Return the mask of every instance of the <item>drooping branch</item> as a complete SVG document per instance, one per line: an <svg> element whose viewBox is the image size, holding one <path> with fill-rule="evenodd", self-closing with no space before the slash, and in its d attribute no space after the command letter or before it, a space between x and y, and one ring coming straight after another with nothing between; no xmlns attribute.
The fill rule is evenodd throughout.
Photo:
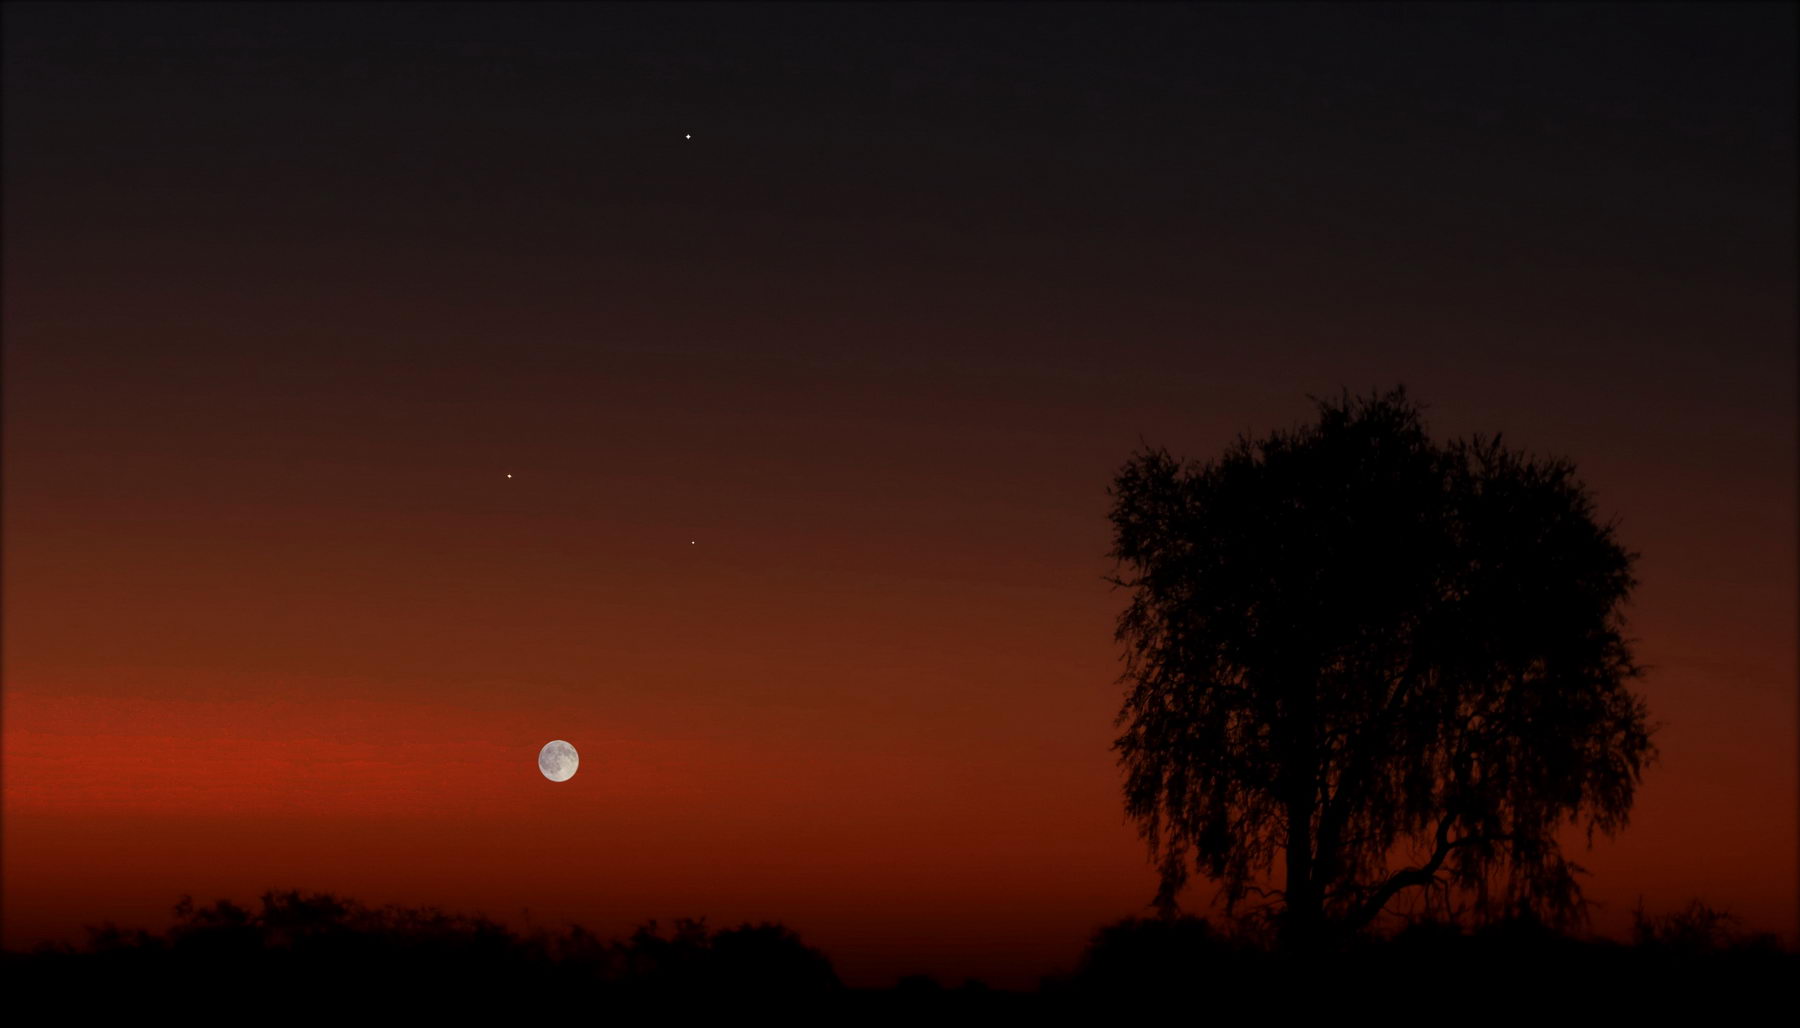
<svg viewBox="0 0 1800 1028"><path fill-rule="evenodd" d="M1435 846L1431 856L1423 865L1399 869L1388 876L1348 919L1347 926L1354 931L1367 926L1397 894L1408 887L1432 885L1448 856L1457 849L1484 844L1513 841L1514 835L1468 835L1453 840L1449 836L1452 818L1444 818L1439 824L1435 834Z"/></svg>

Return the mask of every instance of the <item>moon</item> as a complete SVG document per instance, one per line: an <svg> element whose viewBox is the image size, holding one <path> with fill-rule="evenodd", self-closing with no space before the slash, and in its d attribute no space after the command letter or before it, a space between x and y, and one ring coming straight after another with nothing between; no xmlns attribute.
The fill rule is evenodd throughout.
<svg viewBox="0 0 1800 1028"><path fill-rule="evenodd" d="M553 740L542 747L538 756L538 768L547 779L554 782L563 782L571 778L578 769L579 757L575 748L566 741Z"/></svg>

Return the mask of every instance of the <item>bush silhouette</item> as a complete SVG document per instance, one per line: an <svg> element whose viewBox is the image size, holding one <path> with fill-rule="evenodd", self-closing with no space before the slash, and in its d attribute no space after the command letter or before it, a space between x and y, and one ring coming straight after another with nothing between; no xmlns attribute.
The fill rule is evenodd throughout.
<svg viewBox="0 0 1800 1028"><path fill-rule="evenodd" d="M1267 1016L1272 1010L1336 1017L1352 1006L1398 1002L1536 1015L1551 995L1602 996L1611 1011L1662 1012L1682 998L1728 1005L1782 997L1800 962L1768 937L1736 934L1729 916L1699 903L1666 916L1639 915L1640 929L1629 943L1576 939L1532 918L1497 919L1471 932L1447 921L1419 921L1388 939L1364 939L1317 963L1270 945L1265 935L1192 917L1125 919L1097 930L1072 973L1047 978L1035 994L992 989L973 981L949 989L927 975L910 975L886 990L842 987L827 957L780 923L746 924L715 930L699 919L644 923L622 939L606 940L579 926L521 934L489 919L428 908L371 907L338 895L292 891L267 892L256 905L180 903L175 923L162 934L97 925L82 946L51 946L5 955L6 981L14 1003L50 1002L78 1021L113 1014L178 1016L189 1021L257 1020L315 1024L323 1020L513 1017L522 1010L562 1016L664 1016L683 1009L767 1015L827 1009L846 1021L888 1013L910 1019L1088 1014L1104 1020L1135 1004L1197 1004L1213 1019Z"/></svg>

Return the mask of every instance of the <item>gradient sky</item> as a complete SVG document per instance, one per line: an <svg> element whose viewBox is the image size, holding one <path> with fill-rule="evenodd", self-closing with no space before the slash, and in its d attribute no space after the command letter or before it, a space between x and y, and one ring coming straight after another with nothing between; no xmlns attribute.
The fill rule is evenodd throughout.
<svg viewBox="0 0 1800 1028"><path fill-rule="evenodd" d="M1140 439L1195 457L1309 415L1308 395L1407 384L1441 436L1501 429L1513 445L1570 456L1641 562L1631 619L1660 750L1623 837L1581 853L1599 929L1700 897L1794 942L1796 895L1795 13L1792 6L857 7L6 5L5 14L4 943L78 937L82 923L164 924L171 903L295 886L619 932L645 917L784 918L859 984L916 971L1019 985L1072 962L1094 926L1145 909L1156 878L1124 813L1110 744L1120 699L1105 489ZM532 763L551 737L581 748L581 773L552 786Z"/></svg>

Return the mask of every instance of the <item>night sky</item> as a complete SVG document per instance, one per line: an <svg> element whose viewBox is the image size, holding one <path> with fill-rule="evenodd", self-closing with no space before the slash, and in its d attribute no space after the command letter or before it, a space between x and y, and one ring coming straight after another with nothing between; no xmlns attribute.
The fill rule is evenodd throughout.
<svg viewBox="0 0 1800 1028"><path fill-rule="evenodd" d="M1698 897L1796 941L1796 20L1792 5L1024 6L6 5L4 31L4 943L79 937L82 923L163 924L177 895L241 898L287 885L618 933L643 918L785 919L859 984L917 971L1019 985L1072 962L1092 928L1146 908L1157 881L1123 808L1111 744L1120 699L1106 486L1141 441L1196 458L1310 416L1312 395L1406 384L1440 436L1501 429L1509 445L1571 457L1639 563L1631 620L1660 753L1620 840L1576 850L1602 931ZM558 737L581 749L581 773L554 786L533 767L538 746Z"/></svg>

